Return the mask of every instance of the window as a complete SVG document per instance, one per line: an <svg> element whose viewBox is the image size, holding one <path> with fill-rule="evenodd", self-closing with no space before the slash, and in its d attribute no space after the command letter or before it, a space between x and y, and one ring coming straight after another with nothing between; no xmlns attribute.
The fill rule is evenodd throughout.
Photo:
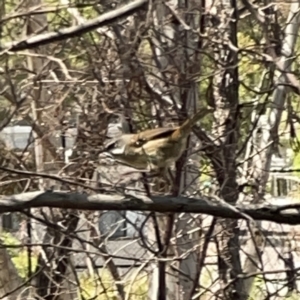
<svg viewBox="0 0 300 300"><path fill-rule="evenodd" d="M1 226L4 231L11 232L16 232L20 230L20 223L22 220L21 216L17 213L6 213L1 215Z"/></svg>

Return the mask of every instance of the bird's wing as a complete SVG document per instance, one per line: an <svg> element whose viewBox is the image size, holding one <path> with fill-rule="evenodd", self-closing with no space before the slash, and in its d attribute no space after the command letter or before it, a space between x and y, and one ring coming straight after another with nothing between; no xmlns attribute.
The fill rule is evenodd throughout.
<svg viewBox="0 0 300 300"><path fill-rule="evenodd" d="M164 128L159 128L146 130L136 134L136 138L132 140L132 145L138 147L140 147L147 142L156 139L165 138L172 135L172 134L177 128L178 127L172 128L168 128L162 127Z"/></svg>

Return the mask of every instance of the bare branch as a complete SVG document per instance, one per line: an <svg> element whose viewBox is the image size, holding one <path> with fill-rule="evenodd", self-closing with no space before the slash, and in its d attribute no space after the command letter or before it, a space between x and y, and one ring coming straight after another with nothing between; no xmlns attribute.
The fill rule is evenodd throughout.
<svg viewBox="0 0 300 300"><path fill-rule="evenodd" d="M298 212L281 213L282 210L280 206L243 206L239 205L232 208L211 201L207 198L200 199L183 197L161 196L154 196L150 198L143 195L108 195L104 194L88 195L84 193L53 191L41 191L37 192L31 192L8 196L0 196L0 213L13 212L35 207L45 207L86 210L111 210L120 211L124 210L139 211L172 212L178 212L201 213L223 218L240 219L248 219L272 221L278 223L294 225L300 224L300 216ZM285 206L283 210L292 209L298 209L300 206L294 205L290 206Z"/></svg>
<svg viewBox="0 0 300 300"><path fill-rule="evenodd" d="M0 47L0 51L7 50L15 52L20 50L31 49L43 45L67 39L73 37L78 36L93 30L100 27L108 25L122 17L123 18L132 14L139 9L141 9L149 0L137 0L124 6L102 15L85 23L80 25L67 28L43 34L39 34L31 37L29 37L24 40L5 44L4 47Z"/></svg>
<svg viewBox="0 0 300 300"><path fill-rule="evenodd" d="M74 18L77 22L77 23L81 25L86 23L87 22L85 18L81 16L81 15L77 8L70 5L69 0L61 0L61 3L67 7L68 7L67 10ZM109 28L105 27L101 28L98 28L97 31L99 34L104 35L113 40L115 38L112 32Z"/></svg>

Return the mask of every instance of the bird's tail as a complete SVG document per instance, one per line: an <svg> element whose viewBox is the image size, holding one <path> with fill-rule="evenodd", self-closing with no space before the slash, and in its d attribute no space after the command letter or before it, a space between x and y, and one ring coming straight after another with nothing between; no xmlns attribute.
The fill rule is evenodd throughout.
<svg viewBox="0 0 300 300"><path fill-rule="evenodd" d="M207 115L211 112L213 112L213 110L208 108L202 108L202 109L195 113L192 117L187 119L179 128L180 134L180 136L188 136L190 133L194 125L201 119Z"/></svg>

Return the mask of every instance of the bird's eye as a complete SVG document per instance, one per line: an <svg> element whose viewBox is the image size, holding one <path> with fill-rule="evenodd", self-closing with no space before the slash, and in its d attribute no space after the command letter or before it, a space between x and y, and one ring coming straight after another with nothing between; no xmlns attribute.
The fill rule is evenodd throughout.
<svg viewBox="0 0 300 300"><path fill-rule="evenodd" d="M142 146L143 142L141 140L137 140L139 141L136 141L135 145L137 146L135 147L139 147Z"/></svg>
<svg viewBox="0 0 300 300"><path fill-rule="evenodd" d="M145 143L144 139L138 139L134 141L133 141L132 145L135 147L140 147Z"/></svg>

